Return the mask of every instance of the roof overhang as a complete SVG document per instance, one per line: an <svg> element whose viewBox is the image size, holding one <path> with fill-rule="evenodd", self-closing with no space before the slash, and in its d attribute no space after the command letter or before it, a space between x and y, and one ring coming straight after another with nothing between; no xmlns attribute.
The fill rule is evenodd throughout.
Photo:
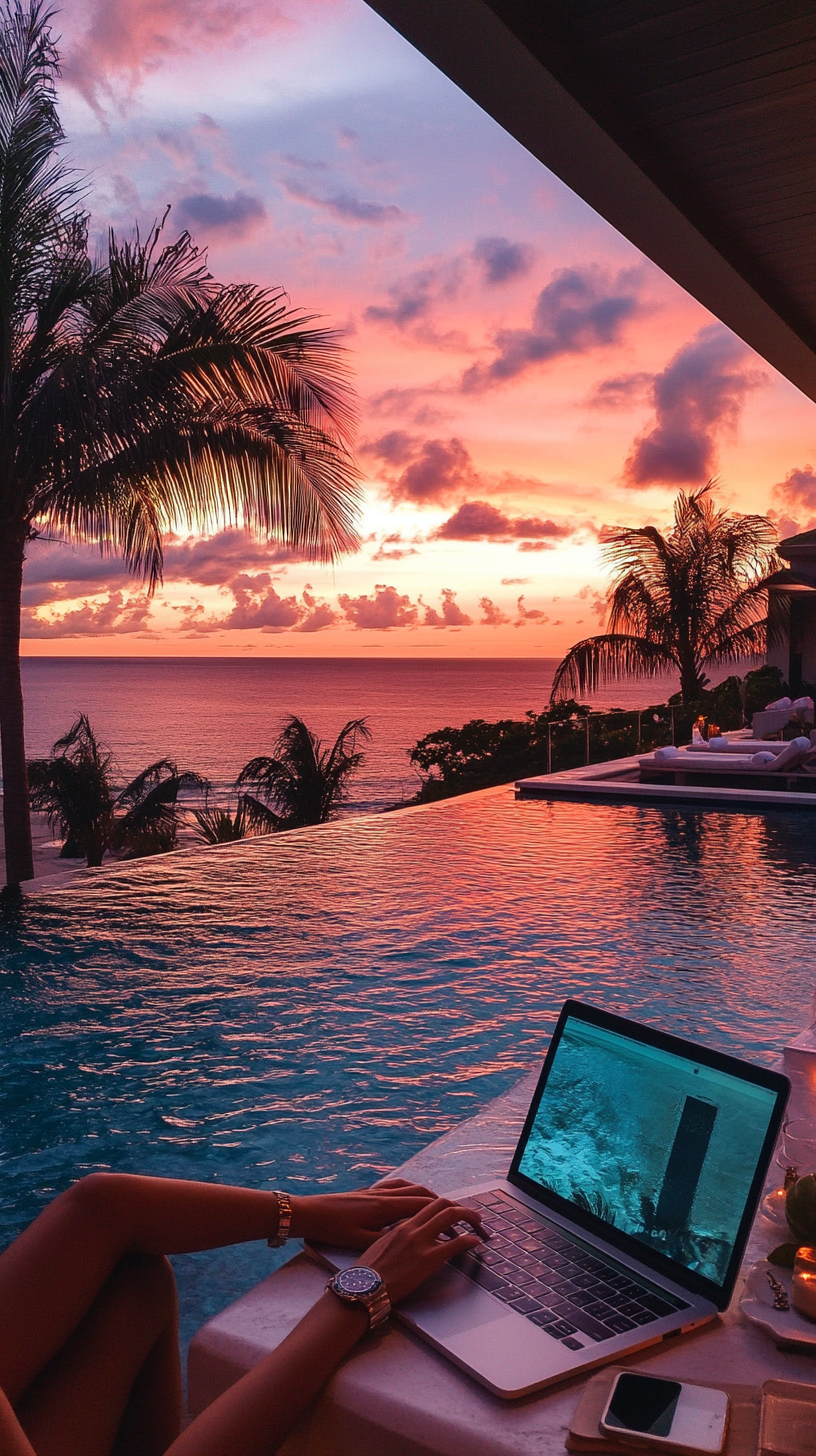
<svg viewBox="0 0 816 1456"><path fill-rule="evenodd" d="M673 167L668 146L656 145L609 101L617 80L611 65L593 90L598 68L587 81L582 45L571 43L587 8L562 0L544 5L525 0L368 0L369 4L454 81L516 139L631 242L810 398L816 401L816 321L787 288L788 273L768 266L768 237L781 227L780 249L791 203L762 215L761 248L752 255L743 214L704 204L712 195L710 179L696 192L694 175ZM678 6L655 0L649 6L617 5L639 46L634 61L648 69L648 47L644 53L644 27L669 15L676 25ZM713 25L725 7L730 26L744 24L748 50L765 18L770 31L772 4L745 5L743 0L723 0L707 13ZM795 197L797 238L813 237L816 218L815 193L802 143L796 162L807 202ZM816 85L810 56L807 77L786 79L780 63L778 92L787 87L803 119L816 113ZM739 145L739 112L733 107L728 114L729 146ZM780 146L787 126L787 148L800 146L800 139L783 117L778 125ZM739 151L742 175L752 162L749 141ZM706 8L692 4L695 25L703 24L697 13ZM773 90L773 75L764 74L764 88ZM710 97L706 101L707 125L712 124ZM766 164L764 184L775 181ZM799 13L789 23L809 24ZM722 102L723 128L729 100ZM711 87L719 85L712 71Z"/></svg>

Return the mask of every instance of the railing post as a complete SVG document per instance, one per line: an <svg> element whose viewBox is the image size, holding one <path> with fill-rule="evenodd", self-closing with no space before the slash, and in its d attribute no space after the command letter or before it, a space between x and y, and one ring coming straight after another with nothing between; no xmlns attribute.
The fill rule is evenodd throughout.
<svg viewBox="0 0 816 1456"><path fill-rule="evenodd" d="M547 726L547 774L552 773L552 753L551 730L551 724L548 719Z"/></svg>
<svg viewBox="0 0 816 1456"><path fill-rule="evenodd" d="M676 746L675 716L675 709L672 705L670 710L671 716L671 741L673 746Z"/></svg>
<svg viewBox="0 0 816 1456"><path fill-rule="evenodd" d="M585 766L589 766L590 760L590 717L588 713L585 720L586 744L586 762Z"/></svg>
<svg viewBox="0 0 816 1456"><path fill-rule="evenodd" d="M642 746L642 712L638 710L638 722L637 745L637 753L640 754Z"/></svg>

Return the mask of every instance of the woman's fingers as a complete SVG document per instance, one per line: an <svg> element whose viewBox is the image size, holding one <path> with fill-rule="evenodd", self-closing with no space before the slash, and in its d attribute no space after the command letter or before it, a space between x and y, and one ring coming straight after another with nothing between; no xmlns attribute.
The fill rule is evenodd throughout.
<svg viewBox="0 0 816 1456"><path fill-rule="evenodd" d="M435 1237L461 1222L469 1223L477 1232L483 1231L480 1218L475 1211L446 1199L440 1198L423 1208L414 1218L417 1225L425 1227Z"/></svg>

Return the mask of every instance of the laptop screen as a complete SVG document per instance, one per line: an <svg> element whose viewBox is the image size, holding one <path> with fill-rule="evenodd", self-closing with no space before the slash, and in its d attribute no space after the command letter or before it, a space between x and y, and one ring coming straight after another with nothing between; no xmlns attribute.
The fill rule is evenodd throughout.
<svg viewBox="0 0 816 1456"><path fill-rule="evenodd" d="M785 1078L570 1002L563 1015L511 1171L570 1207L579 1223L606 1224L605 1235L620 1245L622 1236L638 1241L644 1261L658 1267L666 1260L693 1275L692 1286L733 1284L734 1253L740 1253L783 1108L786 1086Z"/></svg>

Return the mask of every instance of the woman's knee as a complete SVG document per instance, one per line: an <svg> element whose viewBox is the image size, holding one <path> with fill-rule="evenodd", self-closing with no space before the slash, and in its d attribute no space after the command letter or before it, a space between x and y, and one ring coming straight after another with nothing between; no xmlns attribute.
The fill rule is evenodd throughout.
<svg viewBox="0 0 816 1456"><path fill-rule="evenodd" d="M79 1216L90 1222L100 1225L106 1232L124 1230L130 1223L129 1212L132 1201L132 1179L126 1174L95 1172L84 1177L70 1187L62 1196L77 1212Z"/></svg>
<svg viewBox="0 0 816 1456"><path fill-rule="evenodd" d="M128 1296L149 1309L162 1325L175 1321L177 1314L177 1294L174 1273L168 1259L161 1255L138 1253L127 1253L118 1262L109 1282L112 1294Z"/></svg>

